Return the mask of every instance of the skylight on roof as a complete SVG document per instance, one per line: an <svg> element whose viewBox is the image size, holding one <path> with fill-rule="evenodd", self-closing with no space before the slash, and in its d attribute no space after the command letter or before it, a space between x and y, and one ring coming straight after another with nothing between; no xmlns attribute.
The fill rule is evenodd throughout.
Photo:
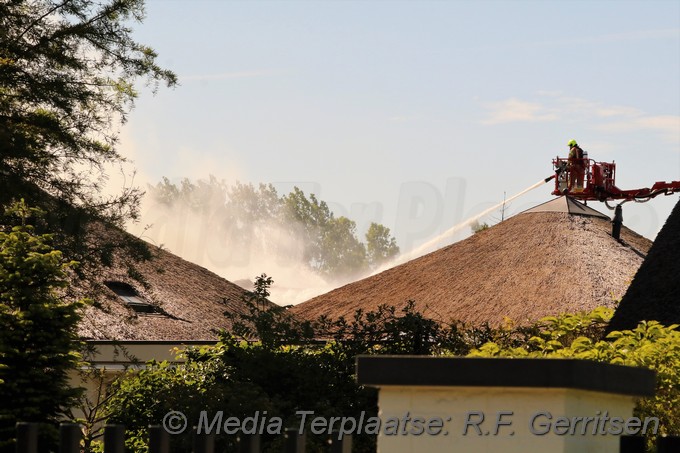
<svg viewBox="0 0 680 453"><path fill-rule="evenodd" d="M126 305L137 313L148 314L158 312L157 307L143 300L132 286L126 283L115 281L108 281L103 283L116 294Z"/></svg>

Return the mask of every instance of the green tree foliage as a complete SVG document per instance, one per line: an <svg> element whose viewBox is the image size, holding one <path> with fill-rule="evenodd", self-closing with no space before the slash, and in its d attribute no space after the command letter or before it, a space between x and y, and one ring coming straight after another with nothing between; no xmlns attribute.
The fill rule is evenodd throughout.
<svg viewBox="0 0 680 453"><path fill-rule="evenodd" d="M372 268L376 268L382 264L396 257L400 251L395 238L390 236L390 229L382 225L372 222L366 234L367 259Z"/></svg>
<svg viewBox="0 0 680 453"><path fill-rule="evenodd" d="M0 446L12 439L14 424L18 421L49 422L62 414L78 397L79 390L69 387L69 373L75 372L80 360L78 350L80 346L76 331L79 318L78 310L83 303L65 300L59 293L66 285L67 270L73 266L74 262L65 262L61 253L50 246L51 235L37 235L32 227L26 224L27 219L34 212L21 203L12 208L12 214L19 216L21 224L12 228L10 232L0 231L0 402Z"/></svg>
<svg viewBox="0 0 680 453"><path fill-rule="evenodd" d="M289 314L286 308L269 302L269 288L273 283L273 279L264 274L256 278L254 291L245 292L241 299L246 304L247 314L237 314L230 312L223 313L232 321L231 331L234 337L249 341L258 341L267 349L274 349L280 346L303 343L312 340L314 336L314 331L310 322L301 322Z"/></svg>
<svg viewBox="0 0 680 453"><path fill-rule="evenodd" d="M274 219L272 220L280 219L284 206L275 188L270 184L259 184L257 188L251 184L237 184L226 188L226 203L227 211L230 212L232 221L237 222L241 228L247 228L260 221Z"/></svg>
<svg viewBox="0 0 680 453"><path fill-rule="evenodd" d="M342 216L337 218L333 217L329 222L328 227L323 233L322 248L323 251L321 265L319 269L323 273L330 276L335 275L346 276L359 275L367 270L366 246L358 240L356 229L356 223L348 218Z"/></svg>
<svg viewBox="0 0 680 453"><path fill-rule="evenodd" d="M655 321L641 322L634 330L615 331L602 338L606 326L614 313L611 309L599 308L589 313L580 315L565 315L545 318L538 326L540 330L523 345L509 344L498 341L489 342L472 352L470 356L493 357L566 357L605 362L615 364L649 368L657 372L656 396L639 400L636 409L636 417L658 417L660 421L660 434L675 435L680 434L680 332L677 324L665 327Z"/></svg>
<svg viewBox="0 0 680 453"><path fill-rule="evenodd" d="M333 250L326 251L325 244L330 242L329 233L333 229L334 217L326 202L317 200L316 196L312 193L308 198L300 188L295 187L291 193L282 197L283 206L285 210L284 217L292 224L297 226L305 245L305 258L311 267L322 272L328 272L333 270L329 261L332 257Z"/></svg>
<svg viewBox="0 0 680 453"><path fill-rule="evenodd" d="M125 424L135 433L129 440L129 445L138 444L144 438L141 432L150 423L159 423L170 409L182 411L195 424L202 409L211 414L223 409L225 416L247 417L258 411L283 418L285 426L299 426L300 420L294 413L299 410L314 411L315 415L327 418L341 416L360 416L363 410L368 417L377 415L377 395L375 390L357 385L354 378L356 355L361 354L419 354L466 353L470 348L463 329L438 323L416 312L411 302L401 310L384 306L372 312L357 312L351 320L322 318L315 322L303 322L292 316L284 308L265 303L271 278L261 274L256 280L255 290L244 296L244 301L250 308L249 314L232 316L234 335L224 332L216 346L187 351L185 365L174 367L153 362L142 372L132 371L112 388L113 396L107 408L112 415L109 420ZM375 452L375 438L363 435L354 438L355 452ZM281 438L265 437L265 451L278 452L283 450ZM219 447L233 448L233 436L218 438ZM325 451L320 447L325 438L311 436L308 441L317 447L310 451ZM182 441L188 444L191 440L186 436Z"/></svg>
<svg viewBox="0 0 680 453"><path fill-rule="evenodd" d="M422 316L411 301L402 309L384 306L369 312L357 311L351 319L331 319L323 317L313 322L301 321L283 309L265 303L271 279L263 274L257 279L255 290L243 298L250 307L249 314L233 317L233 335L224 333L218 346L186 351L186 364L175 368L164 364L151 364L143 372L132 372L118 384L110 409L114 420L126 424L139 432L149 423L158 423L169 410L181 410L192 420L198 420L200 410L225 410L224 416L247 417L259 410L284 419L287 426L300 421L294 417L295 410L311 410L324 417L360 414L364 410L367 416L376 415L376 392L356 385L354 378L355 357L360 354L393 354L464 355L490 357L571 357L654 369L658 374L657 395L637 402L636 417L659 417L663 433L677 435L680 430L680 333L675 326L663 327L655 322L643 322L635 330L612 333L602 339L612 313L610 309L600 308L586 314L569 314L546 318L532 326L491 328L487 326L472 328L459 323L449 324ZM374 451L374 438L358 437L354 451ZM265 438L266 451L281 451L280 439ZM141 434L130 439L130 445L144 445ZM220 444L228 448L230 440L222 437Z"/></svg>
<svg viewBox="0 0 680 453"><path fill-rule="evenodd" d="M230 186L212 176L209 180L193 182L185 179L177 185L172 183L166 178L149 191L155 200L168 206L185 208L206 218L238 247L250 246L266 242L270 227L277 229L302 245L302 259L312 270L324 277L345 277L358 275L396 255L399 250L388 228L373 222L363 244L358 237L356 223L344 216L336 217L325 201L319 199L313 194L308 195L296 186L289 194L280 196L271 184L261 184L256 187L251 184L237 184ZM265 227L263 237L256 237L258 227Z"/></svg>
<svg viewBox="0 0 680 453"><path fill-rule="evenodd" d="M24 198L32 205L43 207L50 214L43 220L49 224L46 230L55 232L55 243L71 257L83 262L102 261L100 254L92 254L92 250L103 250L120 244L105 244L95 235L86 235L84 227L92 218L120 225L127 219L136 217L140 192L130 186L114 197L101 194L108 166L125 161L116 150L119 125L124 123L137 95L134 84L140 77L155 88L159 83L176 84L176 75L156 65L156 54L152 49L133 40L130 25L144 18L144 0L35 0L29 1L11 0L0 2L0 206L8 206L13 201Z"/></svg>
<svg viewBox="0 0 680 453"><path fill-rule="evenodd" d="M484 231L490 228L490 226L487 222L482 223L475 221L470 225L471 231L475 234L480 233L478 232Z"/></svg>
<svg viewBox="0 0 680 453"><path fill-rule="evenodd" d="M161 68L155 63L156 55L152 49L134 41L131 36L130 22L143 20L143 0L92 1L78 0L3 1L0 5L0 136L3 179L7 184L0 193L7 194L28 192L32 184L75 205L83 204L101 210L101 202L94 198L98 193L98 181L88 180L89 169L83 170L82 165L90 166L95 170L103 170L103 164L121 162L123 157L114 150L117 138L114 122L125 120L137 94L133 86L137 78L145 77L152 83L165 82L172 86L176 81L174 74ZM107 207L123 207L129 200L119 199L107 201Z"/></svg>

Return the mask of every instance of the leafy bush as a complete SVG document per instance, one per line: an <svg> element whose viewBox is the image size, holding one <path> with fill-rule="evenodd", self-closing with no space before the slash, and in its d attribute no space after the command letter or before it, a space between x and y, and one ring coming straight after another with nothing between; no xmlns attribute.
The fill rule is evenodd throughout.
<svg viewBox="0 0 680 453"><path fill-rule="evenodd" d="M528 357L575 358L652 369L657 373L656 394L652 397L639 399L635 409L635 416L642 418L649 417L658 417L660 422L659 435L680 435L680 333L677 329L678 325L664 326L655 321L643 321L634 330L614 331L602 338L605 327L613 315L613 310L602 307L586 314L544 318L539 325L539 332L523 346L512 346L496 342L489 342L469 354L474 357ZM648 433L651 445L652 433Z"/></svg>
<svg viewBox="0 0 680 453"><path fill-rule="evenodd" d="M179 410L186 414L189 420L198 421L201 409L213 414L224 410L224 417L233 416L241 418L266 411L268 417L281 417L285 426L298 426L300 421L295 412L299 410L314 411L315 416L359 416L363 410L368 418L377 414L377 391L357 385L354 378L356 355L364 354L464 355L490 357L567 357L652 368L658 373L657 393L654 397L640 400L636 409L636 417L659 417L661 433L669 434L680 433L680 334L674 326L664 327L654 322L643 323L632 331L614 332L602 338L613 311L602 307L585 314L569 314L546 318L532 326L516 327L509 324L500 328L485 326L472 328L459 323L444 323L422 316L411 301L401 310L384 305L371 312L357 311L351 319L331 319L324 317L314 322L300 322L283 307L273 307L266 302L271 279L262 274L257 280L255 290L243 298L250 309L248 314L233 317L233 334L222 333L220 342L215 346L186 350L182 366L151 362L144 370L131 372L111 388L112 396L107 408L111 414L110 421L124 424L139 434L129 437L129 451L143 451L144 440L141 434L148 424L158 424L168 411ZM355 440L354 452L375 451L375 439L370 436L358 436ZM282 439L270 437L263 439L267 451L280 451ZM234 448L234 438L223 436L217 439L220 448ZM319 450L324 439L310 438L312 450ZM190 438L178 438L188 446Z"/></svg>
<svg viewBox="0 0 680 453"><path fill-rule="evenodd" d="M8 215L17 218L17 225L7 232L0 230L0 403L0 451L13 450L14 425L19 421L47 423L56 421L74 401L80 393L80 389L70 388L69 373L77 370L81 357L78 351L81 345L77 335L77 326L80 319L79 310L84 302L65 298L62 291L67 286L67 271L77 263L65 261L61 253L51 246L52 235L40 235L27 223L30 218L41 214L40 210L28 207L23 200L8 208Z"/></svg>

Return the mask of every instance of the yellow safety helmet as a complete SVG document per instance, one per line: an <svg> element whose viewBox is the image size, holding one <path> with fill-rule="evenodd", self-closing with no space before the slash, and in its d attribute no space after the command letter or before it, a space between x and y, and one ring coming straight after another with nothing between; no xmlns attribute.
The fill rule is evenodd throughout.
<svg viewBox="0 0 680 453"><path fill-rule="evenodd" d="M568 146L571 147L577 146L577 144L576 140L573 139L568 142Z"/></svg>

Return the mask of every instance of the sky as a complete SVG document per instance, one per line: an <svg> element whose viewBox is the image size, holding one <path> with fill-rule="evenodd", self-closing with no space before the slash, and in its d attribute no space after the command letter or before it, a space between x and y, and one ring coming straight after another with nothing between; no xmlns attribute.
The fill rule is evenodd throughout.
<svg viewBox="0 0 680 453"><path fill-rule="evenodd" d="M174 89L160 88L155 96L144 87L121 135L120 151L135 162L138 183L155 183L163 177L205 179L212 175L230 182L273 183L282 194L296 186L325 200L337 216L344 215L356 221L360 236L374 220L390 228L403 251L408 251L552 174L551 158L568 154L567 141L575 138L594 160L617 162L617 186L626 189L651 186L655 181L680 180L680 1L210 1L148 0L146 20L134 26L136 39L156 49L159 63L178 74L180 85ZM653 240L680 196L676 195L624 206L624 225ZM506 209L506 216L551 199L552 185L546 184L513 201ZM196 250L171 250L191 260ZM501 217L498 211L485 220L493 224ZM590 206L607 213L603 204L591 201Z"/></svg>

